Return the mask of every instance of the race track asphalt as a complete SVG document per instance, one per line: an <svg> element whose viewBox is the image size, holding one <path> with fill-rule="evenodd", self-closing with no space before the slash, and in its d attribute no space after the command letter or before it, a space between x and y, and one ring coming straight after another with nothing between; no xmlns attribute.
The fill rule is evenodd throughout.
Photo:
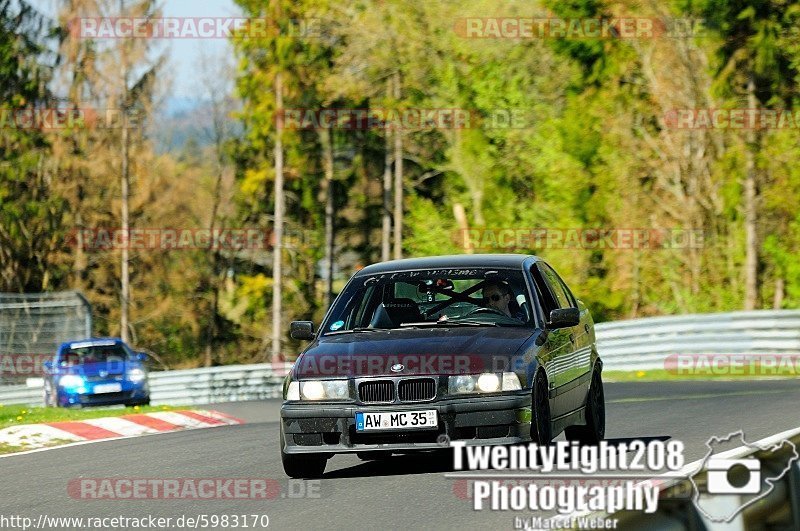
<svg viewBox="0 0 800 531"><path fill-rule="evenodd" d="M0 459L0 515L28 516L37 521L39 515L80 517L119 516L141 517L150 515L168 517L207 515L268 515L271 529L511 529L514 512L473 511L470 501L461 495L454 479L443 476L452 464L441 456L395 456L382 462L363 462L354 456L336 456L329 462L323 479L315 482L290 481L283 475L278 446L278 401L217 404L213 408L246 420L244 425L181 432L67 447ZM750 442L800 425L800 380L606 383L607 439L678 439L686 444L686 463L703 457L706 452L705 442L712 436L718 436L742 429ZM71 498L67 488L70 481L80 478L269 478L279 483L281 492L272 500L88 500Z"/></svg>

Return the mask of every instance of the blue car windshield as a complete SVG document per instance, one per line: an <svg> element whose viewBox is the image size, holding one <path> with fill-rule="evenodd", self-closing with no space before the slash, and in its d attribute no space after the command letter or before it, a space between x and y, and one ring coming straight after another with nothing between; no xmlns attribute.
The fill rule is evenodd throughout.
<svg viewBox="0 0 800 531"><path fill-rule="evenodd" d="M125 362L129 357L127 350L120 344L102 346L100 345L85 346L78 348L70 348L62 352L60 358L60 364L67 367L96 363L119 362Z"/></svg>

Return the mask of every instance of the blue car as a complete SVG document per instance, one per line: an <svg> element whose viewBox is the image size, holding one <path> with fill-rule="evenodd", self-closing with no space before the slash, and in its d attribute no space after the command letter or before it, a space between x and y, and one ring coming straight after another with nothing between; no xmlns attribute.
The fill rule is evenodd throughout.
<svg viewBox="0 0 800 531"><path fill-rule="evenodd" d="M44 363L44 373L45 405L52 407L75 407L122 404L129 406L148 405L150 401L147 370L144 363L146 354L135 352L119 338L95 338L64 343L60 345L53 360Z"/></svg>

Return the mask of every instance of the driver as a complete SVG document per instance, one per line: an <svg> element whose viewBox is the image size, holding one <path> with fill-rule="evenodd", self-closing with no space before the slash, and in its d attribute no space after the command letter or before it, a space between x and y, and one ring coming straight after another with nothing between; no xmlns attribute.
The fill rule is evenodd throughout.
<svg viewBox="0 0 800 531"><path fill-rule="evenodd" d="M490 281L485 284L482 290L482 295L487 306L496 310L511 318L517 319L524 322L526 320L526 316L524 312L521 308L517 308L513 314L510 305L513 299L513 294L511 289L507 283L502 281ZM514 306L517 306L515 301Z"/></svg>

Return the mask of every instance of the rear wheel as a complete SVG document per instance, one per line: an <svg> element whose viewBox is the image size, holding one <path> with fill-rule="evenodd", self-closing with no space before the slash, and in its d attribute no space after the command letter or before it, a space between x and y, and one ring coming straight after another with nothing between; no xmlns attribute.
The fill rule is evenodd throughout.
<svg viewBox="0 0 800 531"><path fill-rule="evenodd" d="M551 416L550 411L547 381L543 371L539 371L535 379L533 392L532 409L531 437L532 441L540 445L547 445L551 443L552 437Z"/></svg>
<svg viewBox="0 0 800 531"><path fill-rule="evenodd" d="M281 455L282 463L285 474L291 478L304 479L313 479L322 477L327 463L327 455L323 454L288 454L284 452L285 442L283 430L281 428L280 439Z"/></svg>
<svg viewBox="0 0 800 531"><path fill-rule="evenodd" d="M603 385L601 375L599 371L595 371L593 375L589 391L587 396L586 411L586 426L573 426L565 428L565 435L568 440L573 441L586 445L595 445L605 437L605 409Z"/></svg>

